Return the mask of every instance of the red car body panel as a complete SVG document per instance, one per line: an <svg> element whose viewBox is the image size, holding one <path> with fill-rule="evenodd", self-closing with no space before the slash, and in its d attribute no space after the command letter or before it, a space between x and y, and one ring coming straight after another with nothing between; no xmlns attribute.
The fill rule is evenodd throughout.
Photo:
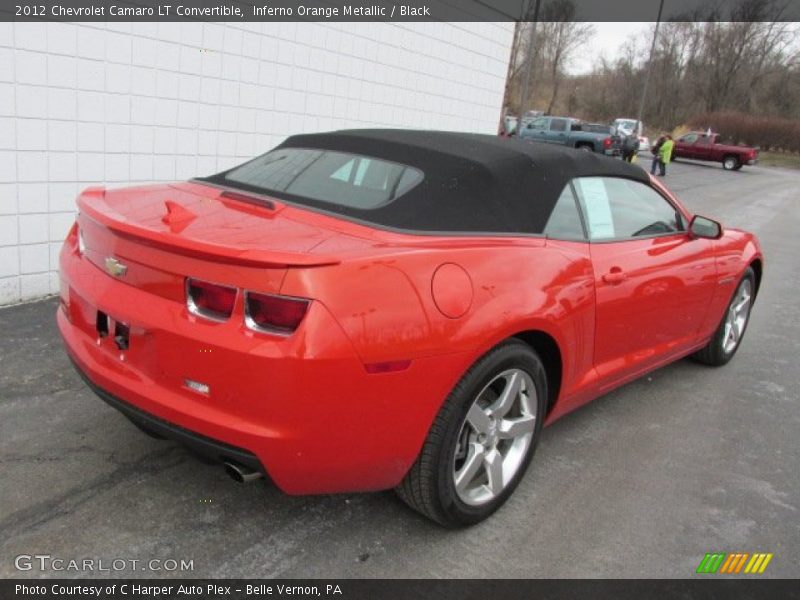
<svg viewBox="0 0 800 600"><path fill-rule="evenodd" d="M701 240L682 234L625 242L597 243L560 241L534 236L463 236L415 235L382 230L273 200L272 208L261 208L211 185L193 182L109 191L92 188L79 197L80 215L60 255L61 297L58 324L70 357L95 386L162 420L253 453L281 490L293 494L375 490L396 486L414 462L438 409L461 376L485 352L509 337L534 332L553 341L560 355L561 375L547 416L547 424L612 388L702 347L715 329L743 271L762 255L753 235L727 229L720 240ZM312 299L307 315L292 336L261 333L245 327L243 290ZM221 323L191 314L186 303L186 277L224 284L238 289L232 316ZM119 351L111 337L99 338L96 327L97 310L130 327L131 348ZM112 256L128 266L124 277L110 276L103 265ZM689 212L655 179L651 184L671 198L688 222ZM187 380L203 382L211 389L206 396L187 387ZM86 245L80 252L78 226Z"/></svg>

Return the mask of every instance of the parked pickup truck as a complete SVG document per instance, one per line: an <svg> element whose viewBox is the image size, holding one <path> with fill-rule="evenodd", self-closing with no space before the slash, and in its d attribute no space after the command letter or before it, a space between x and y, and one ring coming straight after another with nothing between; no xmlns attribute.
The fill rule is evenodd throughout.
<svg viewBox="0 0 800 600"><path fill-rule="evenodd" d="M672 157L709 161L721 162L725 170L738 170L745 164L752 165L757 162L757 150L750 147L724 144L720 142L720 134L716 133L690 132L675 140Z"/></svg>
<svg viewBox="0 0 800 600"><path fill-rule="evenodd" d="M611 126L607 126L604 131L598 132L594 126L591 131L584 130L582 122L574 118L545 116L534 119L518 130L518 136L524 140L566 145L588 151L609 155L620 155L620 138Z"/></svg>

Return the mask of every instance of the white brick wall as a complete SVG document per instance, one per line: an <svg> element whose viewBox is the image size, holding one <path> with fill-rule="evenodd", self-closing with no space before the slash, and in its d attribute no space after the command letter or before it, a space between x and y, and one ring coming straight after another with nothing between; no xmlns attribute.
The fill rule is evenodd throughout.
<svg viewBox="0 0 800 600"><path fill-rule="evenodd" d="M388 23L142 24L0 23L0 305L58 292L57 260L60 244L74 218L77 191L89 185L119 186L134 183L180 179L217 172L269 149L291 134L354 127L409 127L494 132L499 119L513 29L509 23Z"/></svg>

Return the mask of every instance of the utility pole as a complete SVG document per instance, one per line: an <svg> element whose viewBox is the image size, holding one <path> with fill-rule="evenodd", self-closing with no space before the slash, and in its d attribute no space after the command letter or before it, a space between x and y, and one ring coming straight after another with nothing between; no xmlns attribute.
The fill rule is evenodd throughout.
<svg viewBox="0 0 800 600"><path fill-rule="evenodd" d="M640 128L649 81L652 68L653 57L663 10L664 0L660 0L659 8L653 37L651 45L647 68L645 74L645 79L638 112L636 126L636 135L639 136L639 128Z"/></svg>
<svg viewBox="0 0 800 600"><path fill-rule="evenodd" d="M530 30L528 45L527 60L525 76L523 82L523 87L521 99L519 120L520 118L520 122L526 111L527 106L530 82L532 65L534 54L534 42L541 0L536 0L534 11L533 20ZM529 11L529 4L526 12L526 18Z"/></svg>

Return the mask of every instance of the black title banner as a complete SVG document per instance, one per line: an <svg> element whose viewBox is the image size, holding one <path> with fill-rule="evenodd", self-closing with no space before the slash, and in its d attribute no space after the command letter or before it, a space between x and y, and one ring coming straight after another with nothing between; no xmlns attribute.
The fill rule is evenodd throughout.
<svg viewBox="0 0 800 600"><path fill-rule="evenodd" d="M235 21L248 22L271 21L396 21L439 22L443 21L498 22L527 21L535 20L605 22L654 22L662 8L662 21L800 21L800 0L727 0L723 3L704 0L653 0L411 0L404 2L381 0L348 1L328 0L81 0L5 0L0 9L0 21L34 21L39 20L62 21Z"/></svg>
<svg viewBox="0 0 800 600"><path fill-rule="evenodd" d="M683 599L716 599L735 600L741 598L756 600L791 599L800 598L800 589L796 581L767 579L734 579L717 577L686 580L402 580L174 580L87 579L65 580L0 580L0 595L1 599L74 600L98 599L105 600L206 600L248 600L273 598L347 600L375 599L388 600L465 600L495 598L506 600L581 598L624 600L629 599L656 598L660 600Z"/></svg>

